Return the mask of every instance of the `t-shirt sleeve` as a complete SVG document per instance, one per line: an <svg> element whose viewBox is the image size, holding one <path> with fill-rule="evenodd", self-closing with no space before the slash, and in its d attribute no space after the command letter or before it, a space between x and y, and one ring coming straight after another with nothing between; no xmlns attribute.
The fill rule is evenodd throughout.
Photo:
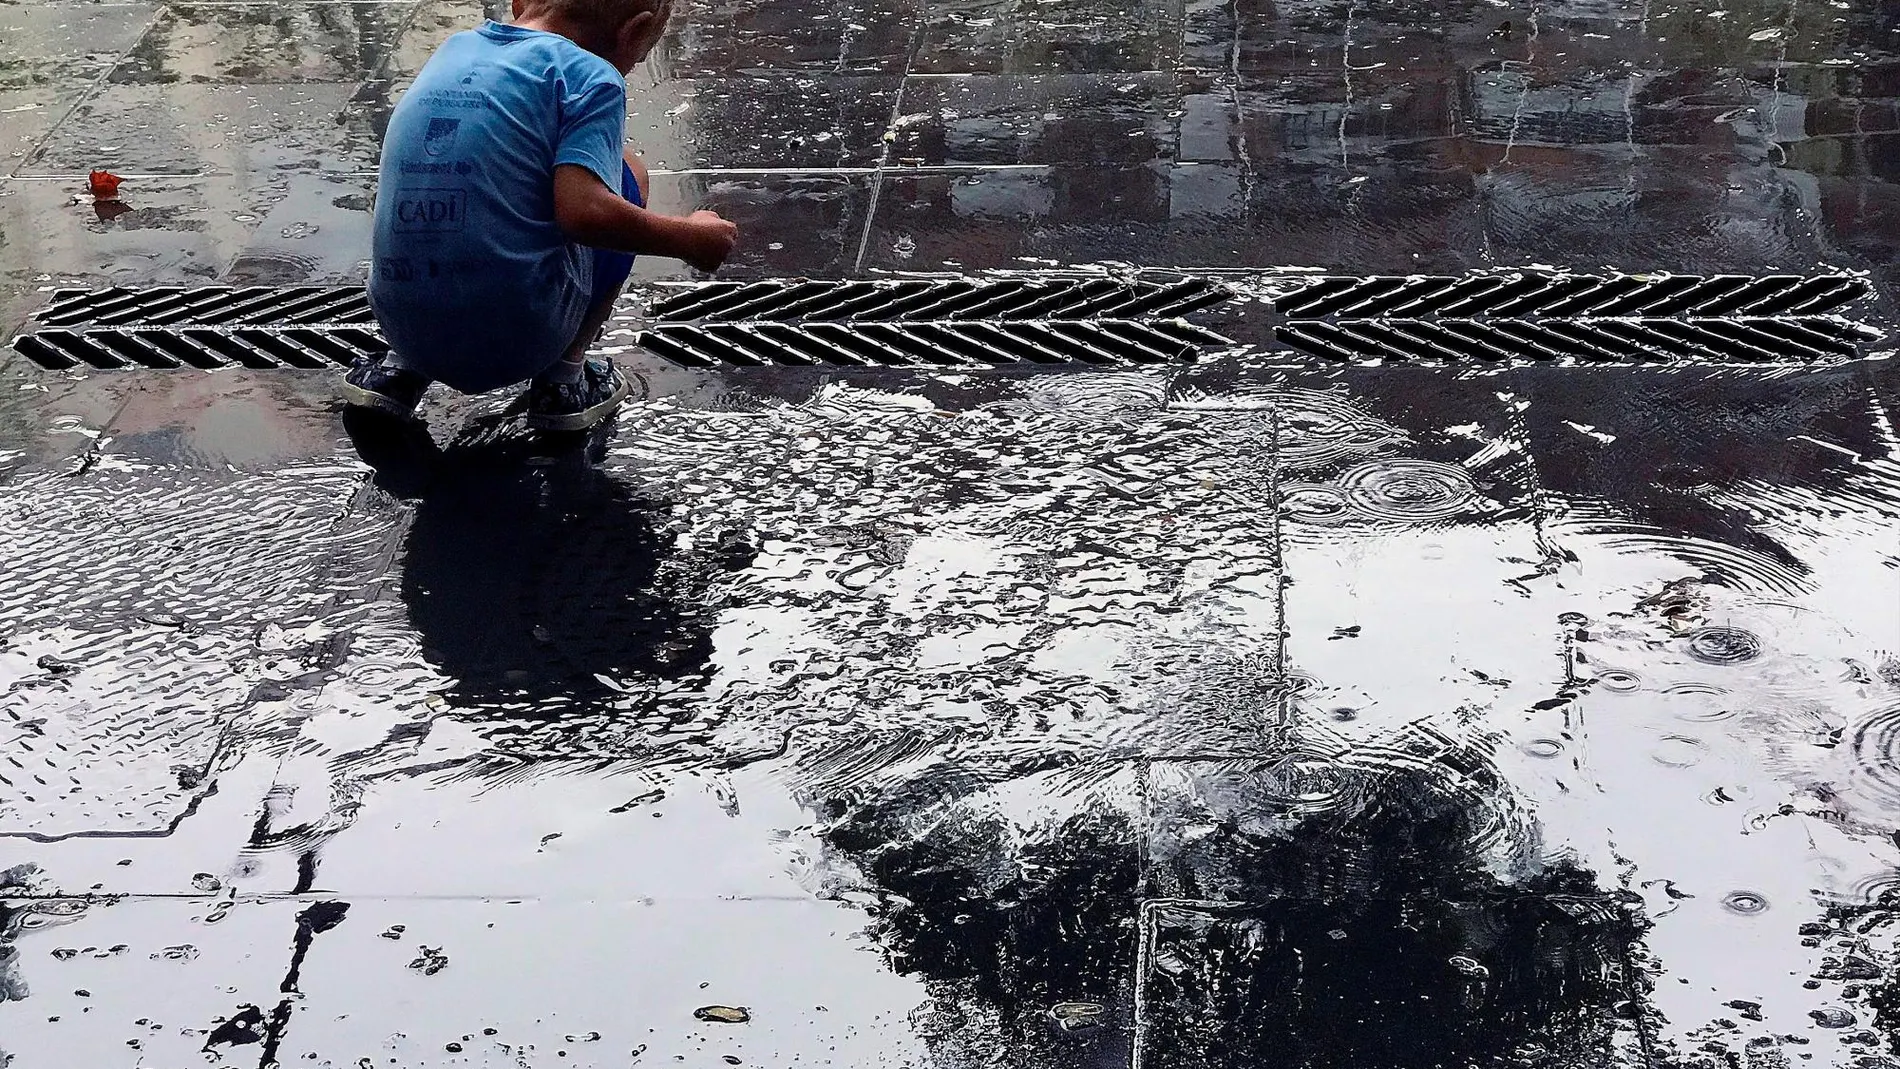
<svg viewBox="0 0 1900 1069"><path fill-rule="evenodd" d="M573 164L588 167L613 191L621 190L626 103L625 88L617 82L598 81L586 86L563 102L563 114L555 156L555 164Z"/></svg>

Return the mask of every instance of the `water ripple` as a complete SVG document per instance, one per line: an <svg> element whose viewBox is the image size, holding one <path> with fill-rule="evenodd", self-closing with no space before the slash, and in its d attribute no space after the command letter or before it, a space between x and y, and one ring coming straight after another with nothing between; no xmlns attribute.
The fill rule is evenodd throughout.
<svg viewBox="0 0 1900 1069"><path fill-rule="evenodd" d="M1455 517L1466 509L1477 495L1477 488L1469 473L1457 465L1407 458L1384 458L1365 462L1350 469L1338 481L1346 499L1363 512L1376 518L1413 523L1431 522Z"/></svg>
<svg viewBox="0 0 1900 1069"><path fill-rule="evenodd" d="M1753 632L1736 627L1716 625L1698 629L1686 636L1688 655L1702 663L1719 666L1741 664L1757 659L1762 653L1762 642Z"/></svg>

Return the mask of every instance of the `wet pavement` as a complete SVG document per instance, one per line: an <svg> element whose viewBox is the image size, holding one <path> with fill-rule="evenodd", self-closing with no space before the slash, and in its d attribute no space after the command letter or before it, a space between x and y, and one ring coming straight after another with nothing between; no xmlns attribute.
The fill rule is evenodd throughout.
<svg viewBox="0 0 1900 1069"><path fill-rule="evenodd" d="M1900 376L1884 358L1823 366L1320 366L1284 352L1215 357L1188 368L1057 371L681 370L630 349L638 299L608 339L643 386L609 432L582 443L527 438L502 398L429 400L425 436L343 415L322 372L48 372L14 356L0 371L0 1065L1116 1067L1655 1066L1890 1069L1900 1062ZM633 91L631 134L653 162L659 207L717 206L746 228L728 278L1141 267L1394 274L1541 266L1592 272L1866 272L1886 308L1900 283L1900 14L1875 1L1470 3L869 0L782 4L692 2ZM435 41L481 17L474 2L95 3L0 4L0 332L68 285L359 283L380 123ZM97 166L127 175L122 211L76 196ZM678 264L642 262L642 283L690 277Z"/></svg>

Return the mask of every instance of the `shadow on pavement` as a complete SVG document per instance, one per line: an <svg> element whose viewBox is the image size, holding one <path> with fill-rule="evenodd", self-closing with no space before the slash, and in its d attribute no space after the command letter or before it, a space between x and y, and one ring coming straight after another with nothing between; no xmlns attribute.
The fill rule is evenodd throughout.
<svg viewBox="0 0 1900 1069"><path fill-rule="evenodd" d="M643 497L634 487L599 465L611 427L592 435L541 436L524 433L509 411L474 417L447 446L438 446L423 427L352 409L344 418L347 432L384 491L415 502L415 513L400 555L401 592L427 661L454 681L448 696L460 708L551 716L592 711L626 693L615 685L630 679L677 679L703 666L711 653L709 625L688 611L677 587L694 569L662 570L675 553L672 535L661 524L665 504Z"/></svg>

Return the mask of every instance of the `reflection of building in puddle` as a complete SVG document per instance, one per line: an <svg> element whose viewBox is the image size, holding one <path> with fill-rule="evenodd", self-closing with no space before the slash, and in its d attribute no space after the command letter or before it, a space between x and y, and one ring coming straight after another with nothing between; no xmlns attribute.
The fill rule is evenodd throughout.
<svg viewBox="0 0 1900 1069"><path fill-rule="evenodd" d="M1357 1066L1397 1058L1429 1064L1493 1057L1534 1042L1568 1058L1617 1050L1631 1038L1611 1009L1632 992L1622 964L1640 921L1588 873L1545 861L1534 823L1518 809L1487 755L1494 742L1418 729L1367 747L1306 735L1282 758L1052 764L1033 748L931 761L914 738L883 771L861 769L855 788L836 781L813 797L827 842L883 903L874 931L896 969L925 977L933 999L915 1018L941 1066L1085 1064Z"/></svg>

